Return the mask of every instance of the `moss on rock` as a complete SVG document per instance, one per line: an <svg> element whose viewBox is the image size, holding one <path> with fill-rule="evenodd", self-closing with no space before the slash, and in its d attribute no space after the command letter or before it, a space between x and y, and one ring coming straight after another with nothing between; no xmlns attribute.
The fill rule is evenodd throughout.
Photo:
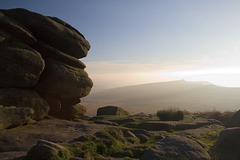
<svg viewBox="0 0 240 160"><path fill-rule="evenodd" d="M42 98L35 92L30 90L24 89L18 89L14 88L6 89L1 88L0 91L0 105L2 105L5 107L13 106L20 107L28 107L33 109L34 111L34 115L33 113L32 117L34 120L39 120L46 116L49 110L49 107L46 101Z"/></svg>

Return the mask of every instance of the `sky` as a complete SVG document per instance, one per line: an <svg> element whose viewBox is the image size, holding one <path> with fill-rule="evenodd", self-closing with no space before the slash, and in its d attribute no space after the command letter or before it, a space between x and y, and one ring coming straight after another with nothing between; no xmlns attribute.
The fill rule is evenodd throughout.
<svg viewBox="0 0 240 160"><path fill-rule="evenodd" d="M24 8L48 16L58 17L70 24L82 33L91 44L91 48L87 57L80 60L87 65L86 70L94 83L93 92L103 89L111 88L128 85L178 80L195 81L207 81L221 86L232 87L240 87L240 9L239 11L240 1L236 0L120 0L47 0L36 1L30 0L0 0L0 5L2 9L18 8Z"/></svg>

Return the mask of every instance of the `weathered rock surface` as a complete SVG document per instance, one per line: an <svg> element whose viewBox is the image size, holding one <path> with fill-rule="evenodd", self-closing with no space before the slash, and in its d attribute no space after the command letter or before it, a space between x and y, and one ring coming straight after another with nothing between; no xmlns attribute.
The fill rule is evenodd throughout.
<svg viewBox="0 0 240 160"><path fill-rule="evenodd" d="M174 135L170 135L172 136L167 136L166 138L159 141L160 142L155 143L155 145L144 153L144 154L141 158L141 160L158 159L165 160L170 159L174 159L178 160L182 159L193 160L209 160L211 159L207 152L196 142L188 138L180 136Z"/></svg>
<svg viewBox="0 0 240 160"><path fill-rule="evenodd" d="M95 120L94 123L99 124L103 124L108 125L117 126L118 124L117 123L106 120Z"/></svg>
<svg viewBox="0 0 240 160"><path fill-rule="evenodd" d="M73 67L82 69L86 68L85 64L78 59L62 52L57 49L52 47L45 43L40 41L39 40L36 44L35 42L34 49L35 49L39 52L44 59L45 59L49 58L66 64Z"/></svg>
<svg viewBox="0 0 240 160"><path fill-rule="evenodd" d="M135 122L134 118L119 118L115 119L110 119L109 121L117 123L119 125L127 123Z"/></svg>
<svg viewBox="0 0 240 160"><path fill-rule="evenodd" d="M224 130L220 133L219 138L217 144L218 147L224 150L231 151L237 151L240 155L240 148L239 150L240 142L240 127L235 127L233 128L228 128Z"/></svg>
<svg viewBox="0 0 240 160"><path fill-rule="evenodd" d="M27 154L27 152L25 151L21 151L17 152L13 151L11 152L0 152L0 159L3 160L23 160L24 158Z"/></svg>
<svg viewBox="0 0 240 160"><path fill-rule="evenodd" d="M54 114L58 117L71 120L72 119L81 119L85 116L86 112L86 108L83 106L79 104L78 104L71 106L67 106L66 108L62 108L61 111L56 114Z"/></svg>
<svg viewBox="0 0 240 160"><path fill-rule="evenodd" d="M30 116L34 114L34 113L33 109L24 107L21 107L17 108L13 106L11 107L6 107L0 106L0 129L11 128L15 127L20 126L27 123L31 121L31 120Z"/></svg>
<svg viewBox="0 0 240 160"><path fill-rule="evenodd" d="M205 125L218 124L220 124L220 122L216 120L211 119L208 119L204 120L196 120L187 122L181 121L149 121L143 122L138 125L138 127L143 129L155 131L166 130L164 131L175 130L180 130L193 129L201 127Z"/></svg>
<svg viewBox="0 0 240 160"><path fill-rule="evenodd" d="M106 125L95 124L91 124L84 122L77 122L65 120L58 119L52 118L54 119L44 119L33 124L31 124L19 127L6 130L0 132L0 152L15 151L27 151L35 145L36 145L38 139L44 139L53 142L71 142L71 141L84 135L92 135L98 131L108 126Z"/></svg>
<svg viewBox="0 0 240 160"><path fill-rule="evenodd" d="M228 128L224 130L220 133L219 138L217 142L216 147L218 151L219 155L218 154L218 159L223 160L229 160L227 159L235 160L239 160L240 158L240 147L239 149L240 143L240 127L234 127L232 128Z"/></svg>
<svg viewBox="0 0 240 160"><path fill-rule="evenodd" d="M76 104L80 104L80 98L88 95L93 85L92 81L84 70L85 64L77 59L87 56L87 53L90 48L90 44L80 32L67 23L55 17L49 17L23 9L14 9L6 10L0 9L0 96L0 105L6 106L29 107L34 110L33 119L39 120L46 116L49 110L49 114L65 119L82 118L86 109ZM22 91L9 91L10 88L16 88L24 90ZM33 94L27 93L25 96L25 89L31 90ZM13 97L13 102L10 101L11 97ZM42 100L39 95L43 98ZM48 106L50 106L50 111Z"/></svg>
<svg viewBox="0 0 240 160"><path fill-rule="evenodd" d="M223 129L224 127L224 126L216 124L212 124L214 125L208 125L193 129L189 129L176 133L176 135L180 135L185 137L189 137L196 138L200 137L205 134L213 130Z"/></svg>
<svg viewBox="0 0 240 160"><path fill-rule="evenodd" d="M236 112L225 125L227 128L234 127L240 127L240 110Z"/></svg>
<svg viewBox="0 0 240 160"><path fill-rule="evenodd" d="M125 110L119 107L113 106L104 106L106 107L102 107L97 110L97 116L106 115L128 115L129 113Z"/></svg>
<svg viewBox="0 0 240 160"><path fill-rule="evenodd" d="M38 140L37 143L37 145L33 147L29 150L27 155L25 158L25 160L66 160L70 158L70 154L68 150L64 147L60 145L49 141L43 140Z"/></svg>
<svg viewBox="0 0 240 160"><path fill-rule="evenodd" d="M37 86L36 90L42 95L53 95L61 101L64 101L64 99L73 98L78 97L76 98L80 98L88 95L93 85L93 83L86 72L84 70L80 68L76 68L65 64L61 62L50 59L46 59L46 65L45 70L42 76L40 81Z"/></svg>
<svg viewBox="0 0 240 160"><path fill-rule="evenodd" d="M31 117L35 120L39 120L46 116L49 110L49 106L44 99L39 96L36 92L30 90L24 89L15 89L17 88L6 89L0 88L0 104L4 106L5 107L13 106L20 107L28 107L33 109L34 110L34 114Z"/></svg>
<svg viewBox="0 0 240 160"><path fill-rule="evenodd" d="M56 19L47 17L37 13L31 12L27 10L23 9L11 9L9 10L0 10L3 13L7 16L17 21L22 24L31 31L36 38L63 52L68 54L77 58L81 58L87 56L87 53L90 48L90 44L88 42L83 36L67 23L60 20L57 21Z"/></svg>
<svg viewBox="0 0 240 160"><path fill-rule="evenodd" d="M35 38L30 31L21 24L10 18L6 16L2 13L0 11L0 44L2 44L9 41L16 41L28 44L32 44L36 42L36 40Z"/></svg>
<svg viewBox="0 0 240 160"><path fill-rule="evenodd" d="M57 116L61 118L70 119L74 117L73 113L76 113L76 117L78 116L76 110L78 109L73 105L80 103L80 98L88 95L93 85L93 81L89 78L87 73L81 68L76 68L65 64L59 61L52 60L47 58L46 61L46 66L44 71L39 82L36 87L35 90L51 104L51 108L50 113Z"/></svg>
<svg viewBox="0 0 240 160"><path fill-rule="evenodd" d="M37 83L45 65L44 61L41 57L40 53L39 53L33 49L26 45L21 43L15 42L10 42L8 43L4 43L6 44L0 46L0 77L1 75L0 82L0 87L33 87Z"/></svg>

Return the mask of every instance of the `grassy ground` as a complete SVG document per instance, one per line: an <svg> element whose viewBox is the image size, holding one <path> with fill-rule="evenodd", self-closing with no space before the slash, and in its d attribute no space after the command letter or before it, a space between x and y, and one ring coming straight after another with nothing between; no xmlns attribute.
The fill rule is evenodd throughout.
<svg viewBox="0 0 240 160"><path fill-rule="evenodd" d="M139 159L148 148L152 146L155 142L159 141L159 137L153 134L148 137L148 141L141 143L140 139L135 136L126 136L126 132L131 131L136 128L139 123L146 121L159 121L159 117L153 115L149 116L142 117L126 116L115 116L111 115L107 116L95 117L89 120L106 120L111 121L111 120L131 118L134 122L124 124L119 125L115 127L108 127L104 129L100 130L94 135L89 135L80 137L73 143L67 143L61 144L64 146L70 151L73 156L87 158L92 159L97 158L100 160L106 157L119 157L124 158L128 160L135 159ZM223 126L219 125L210 129L196 137L190 137L206 147L203 148L211 155L212 159L216 159L218 152L214 146L217 141L219 134L224 128ZM215 112L210 112L192 113L184 112L185 116L184 117L183 122L196 120L197 119L215 119L220 120L224 122L229 118L232 113L221 113L213 111ZM179 131L172 130L167 132L163 132L161 135L164 137L168 135L176 134L182 131Z"/></svg>
<svg viewBox="0 0 240 160"><path fill-rule="evenodd" d="M140 158L145 151L154 143L157 141L156 137L152 136L149 137L149 141L145 143L140 143L140 139L134 136L126 136L125 133L132 130L127 128L119 127L109 127L102 130L100 130L94 135L90 135L79 137L74 143L68 144L70 143L64 143L60 145L62 145L68 149L73 156L86 158L93 159L95 158L104 159L104 157L125 157L125 159L136 159Z"/></svg>

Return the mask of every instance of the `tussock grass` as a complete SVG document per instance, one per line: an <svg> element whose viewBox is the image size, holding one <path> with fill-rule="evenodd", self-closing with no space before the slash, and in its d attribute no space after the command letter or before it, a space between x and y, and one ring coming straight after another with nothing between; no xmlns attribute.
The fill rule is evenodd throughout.
<svg viewBox="0 0 240 160"><path fill-rule="evenodd" d="M184 118L184 112L180 110L176 109L169 109L167 110L161 110L157 112L157 115L161 121L176 121L183 120Z"/></svg>

